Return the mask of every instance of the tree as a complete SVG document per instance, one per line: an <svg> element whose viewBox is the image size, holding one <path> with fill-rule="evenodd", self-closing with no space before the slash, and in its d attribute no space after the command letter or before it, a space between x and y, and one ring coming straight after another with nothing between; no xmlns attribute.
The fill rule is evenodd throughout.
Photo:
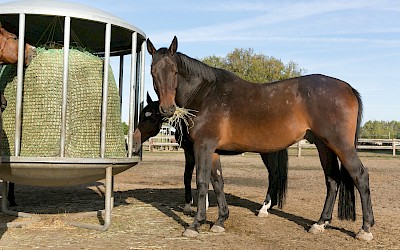
<svg viewBox="0 0 400 250"><path fill-rule="evenodd" d="M362 126L361 131L361 137L364 138L377 138L382 139L391 138L389 139L395 138L399 139L400 137L400 122L396 121L379 121L373 120L375 121L368 121Z"/></svg>
<svg viewBox="0 0 400 250"><path fill-rule="evenodd" d="M123 131L124 135L128 135L129 130L129 126L124 122L122 122Z"/></svg>
<svg viewBox="0 0 400 250"><path fill-rule="evenodd" d="M234 73L246 80L251 82L260 83L272 82L286 79L299 76L303 74L305 70L300 68L295 62L291 61L289 63L285 64L280 60L273 57L269 57L261 53L255 53L253 49L249 48L250 49L236 49L232 52L228 53L226 57L210 56L199 59L203 62L213 67L225 69Z"/></svg>

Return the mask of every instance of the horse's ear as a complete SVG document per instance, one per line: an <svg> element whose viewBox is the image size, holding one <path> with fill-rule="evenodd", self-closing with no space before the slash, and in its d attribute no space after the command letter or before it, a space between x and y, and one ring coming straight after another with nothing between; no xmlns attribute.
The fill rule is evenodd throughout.
<svg viewBox="0 0 400 250"><path fill-rule="evenodd" d="M149 53L153 56L156 51L155 47L154 46L148 37L147 42L147 49Z"/></svg>
<svg viewBox="0 0 400 250"><path fill-rule="evenodd" d="M173 55L176 53L178 45L178 41L176 36L174 36L173 40L169 48L170 53Z"/></svg>
<svg viewBox="0 0 400 250"><path fill-rule="evenodd" d="M148 92L147 93L147 101L146 99L147 103L148 104L149 104L153 102Z"/></svg>

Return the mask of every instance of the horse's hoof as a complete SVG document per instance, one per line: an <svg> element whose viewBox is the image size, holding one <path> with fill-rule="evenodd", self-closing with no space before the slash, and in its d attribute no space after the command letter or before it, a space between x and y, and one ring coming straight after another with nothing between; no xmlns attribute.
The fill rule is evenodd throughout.
<svg viewBox="0 0 400 250"><path fill-rule="evenodd" d="M258 215L257 216L261 218L268 217L268 210L271 206L271 201L269 201L266 205L264 201L263 205L259 211Z"/></svg>
<svg viewBox="0 0 400 250"><path fill-rule="evenodd" d="M311 228L307 231L310 233L314 234L318 234L323 233L325 228L325 224L320 225L316 223L314 224L313 224Z"/></svg>
<svg viewBox="0 0 400 250"><path fill-rule="evenodd" d="M215 225L214 224L211 228L211 231L214 233L221 233L225 232L225 228L221 226Z"/></svg>
<svg viewBox="0 0 400 250"><path fill-rule="evenodd" d="M185 204L185 206L183 210L183 214L186 215L188 215L189 216L193 214L193 210L191 209L191 205L189 204Z"/></svg>
<svg viewBox="0 0 400 250"><path fill-rule="evenodd" d="M13 207L18 206L17 203L14 202L14 201L10 201L12 202L9 202L9 207Z"/></svg>
<svg viewBox="0 0 400 250"><path fill-rule="evenodd" d="M192 238L194 238L198 236L199 234L200 233L196 231L191 229L186 229L182 234L183 237Z"/></svg>
<svg viewBox="0 0 400 250"><path fill-rule="evenodd" d="M266 211L260 210L257 216L261 218L269 217L267 216L269 215L268 211L264 210Z"/></svg>
<svg viewBox="0 0 400 250"><path fill-rule="evenodd" d="M359 229L361 230L357 233L356 238L356 239L360 240L367 241L367 242L372 240L373 238L373 236L371 232L367 232L362 229Z"/></svg>

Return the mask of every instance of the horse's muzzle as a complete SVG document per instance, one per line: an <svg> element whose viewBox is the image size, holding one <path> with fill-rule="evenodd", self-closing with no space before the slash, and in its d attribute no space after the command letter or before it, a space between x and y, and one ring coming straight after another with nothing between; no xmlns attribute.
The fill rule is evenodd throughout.
<svg viewBox="0 0 400 250"><path fill-rule="evenodd" d="M141 136L141 131L138 129L136 129L133 134L133 151L135 155L138 155L140 152L142 147Z"/></svg>
<svg viewBox="0 0 400 250"><path fill-rule="evenodd" d="M159 108L161 115L162 115L168 118L173 116L176 110L176 105L174 104L166 108L161 105L160 104Z"/></svg>

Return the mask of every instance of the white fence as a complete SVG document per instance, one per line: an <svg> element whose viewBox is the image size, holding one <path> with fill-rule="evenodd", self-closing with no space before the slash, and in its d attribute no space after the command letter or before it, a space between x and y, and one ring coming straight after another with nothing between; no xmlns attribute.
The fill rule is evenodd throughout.
<svg viewBox="0 0 400 250"><path fill-rule="evenodd" d="M359 139L357 148L360 150L391 150L393 156L396 156L396 150L400 148L400 139ZM175 151L179 149L179 144L175 140L174 136L159 136L157 137L153 137L144 143L143 144L143 149L153 152L153 150L160 150ZM302 154L302 149L314 149L317 147L313 144L312 144L305 140L301 140L300 142L294 144L289 148L297 148L297 155L299 158Z"/></svg>
<svg viewBox="0 0 400 250"><path fill-rule="evenodd" d="M151 152L153 152L153 150L164 151L166 150L171 151L175 151L179 149L179 145L176 141L174 136L155 136L157 137L152 137L147 141L143 143L143 150L147 150Z"/></svg>

